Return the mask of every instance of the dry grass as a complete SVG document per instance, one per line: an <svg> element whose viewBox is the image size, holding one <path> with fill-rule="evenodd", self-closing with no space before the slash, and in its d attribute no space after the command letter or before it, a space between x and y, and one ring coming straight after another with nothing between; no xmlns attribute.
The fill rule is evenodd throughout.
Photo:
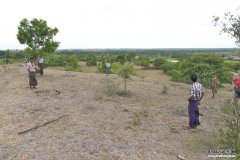
<svg viewBox="0 0 240 160"><path fill-rule="evenodd" d="M26 68L18 65L7 66L5 71L0 73L0 95L1 99L0 112L0 159L116 159L155 159L168 160L175 159L178 152L187 159L191 159L200 160L207 159L207 149L212 146L211 137L212 129L216 120L222 115L221 108L230 93L227 89L219 90L215 99L212 99L209 91L207 91L199 109L205 114L201 119L202 125L194 132L183 131L181 127L188 124L187 110L189 86L182 84L169 82L169 77L156 70L138 70L140 76L145 76L144 81L139 77L135 77L128 84L128 89L131 93L131 97L118 96L117 93L122 86L121 79L113 75L109 76L109 82L106 78L105 74L87 73L78 73L62 71L58 70L46 69L44 76L36 76L39 83L38 89L32 91L28 87L28 79ZM18 135L17 133L32 127L38 124L42 124L48 121L66 114L70 115L26 134ZM167 94L160 94L166 84L168 84ZM61 91L61 94L55 94L55 90Z"/></svg>

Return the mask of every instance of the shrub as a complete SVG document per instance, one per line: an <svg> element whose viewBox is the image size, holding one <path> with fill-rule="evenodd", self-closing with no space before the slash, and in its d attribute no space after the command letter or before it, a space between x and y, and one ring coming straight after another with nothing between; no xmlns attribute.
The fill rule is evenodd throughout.
<svg viewBox="0 0 240 160"><path fill-rule="evenodd" d="M68 71L70 71L81 72L82 70L79 65L78 62L78 57L76 55L72 55L68 57L67 62L67 66L65 70Z"/></svg>
<svg viewBox="0 0 240 160"><path fill-rule="evenodd" d="M190 82L189 75L194 72L198 74L198 80L206 87L210 87L210 81L212 73L216 73L219 82L222 83L230 83L231 81L232 76L230 68L225 65L224 60L220 55L212 54L193 54L193 55L180 61L178 65L178 69L177 71L175 70L170 72L170 75L173 76L172 79L179 82Z"/></svg>
<svg viewBox="0 0 240 160"><path fill-rule="evenodd" d="M121 68L122 66L119 62L115 62L111 64L110 69L111 67L110 73L112 73L117 74ZM105 73L106 71L106 64L104 63L102 63L102 65L98 67L98 72L101 73Z"/></svg>
<svg viewBox="0 0 240 160"><path fill-rule="evenodd" d="M234 62L236 63L232 62L233 63L229 64L229 68L230 66L232 70L236 71L240 70L240 62Z"/></svg>
<svg viewBox="0 0 240 160"><path fill-rule="evenodd" d="M89 59L91 60L87 60L86 63L87 66L96 66L97 64L97 63L96 59Z"/></svg>
<svg viewBox="0 0 240 160"><path fill-rule="evenodd" d="M154 66L158 68L161 68L159 67L167 62L165 59L161 58L156 58L153 63Z"/></svg>
<svg viewBox="0 0 240 160"><path fill-rule="evenodd" d="M63 55L57 54L47 54L47 56L46 54L44 58L45 60L45 65L48 66L65 66L64 57Z"/></svg>
<svg viewBox="0 0 240 160"><path fill-rule="evenodd" d="M116 61L121 63L122 65L125 64L126 60L125 56L123 55L119 55L118 57L117 55Z"/></svg>
<svg viewBox="0 0 240 160"><path fill-rule="evenodd" d="M146 57L142 58L144 57L138 59L138 64L145 67L148 67L150 63L150 59Z"/></svg>
<svg viewBox="0 0 240 160"><path fill-rule="evenodd" d="M164 73L168 73L173 70L176 69L177 69L178 63L168 62L166 62L164 63L158 67L164 71Z"/></svg>

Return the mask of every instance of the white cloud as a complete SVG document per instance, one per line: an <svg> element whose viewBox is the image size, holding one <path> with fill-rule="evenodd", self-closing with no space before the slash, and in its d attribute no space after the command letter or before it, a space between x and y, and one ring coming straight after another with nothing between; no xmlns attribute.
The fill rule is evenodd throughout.
<svg viewBox="0 0 240 160"><path fill-rule="evenodd" d="M219 35L219 29L214 27L211 22L214 15L221 16L226 12L231 11L235 14L235 10L240 6L239 0L201 0L196 1L190 0L100 0L65 0L57 1L43 0L39 1L29 0L10 0L1 2L0 19L1 17L0 38L0 49L17 48L24 48L25 46L19 44L16 38L17 28L21 19L26 18L30 19L35 18L41 18L48 21L49 27L57 27L60 31L55 39L61 42L60 48L180 48L188 47L192 48L205 47L236 47L234 40L226 36Z"/></svg>

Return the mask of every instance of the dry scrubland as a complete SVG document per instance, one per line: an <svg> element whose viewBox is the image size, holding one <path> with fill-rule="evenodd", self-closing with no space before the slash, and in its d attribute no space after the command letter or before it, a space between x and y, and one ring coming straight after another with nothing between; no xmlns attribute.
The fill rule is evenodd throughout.
<svg viewBox="0 0 240 160"><path fill-rule="evenodd" d="M163 74L158 70L139 70L139 76L133 78L128 84L127 90L130 92L126 95L121 92L123 88L123 81L115 75L111 75L107 76L103 74L69 72L50 69L46 69L44 76L36 75L39 83L38 89L32 91L28 87L28 78L26 68L21 64L10 65L0 73L0 159L61 159L65 160L69 159L74 160L80 159L84 160L89 159L115 160L128 159L175 160L179 154L190 160L202 160L207 159L208 148L212 147L213 141L212 134L215 129L215 122L222 116L221 107L225 105L226 101L231 95L230 89L226 88L219 91L216 98L212 100L210 90L206 90L206 95L200 107L201 112L205 115L201 119L201 126L195 130L187 131L181 130L182 126L188 124L187 109L188 85L171 82L167 76ZM68 115L54 122L24 134L17 134L20 132L57 118L66 114ZM60 91L60 95L55 91Z"/></svg>

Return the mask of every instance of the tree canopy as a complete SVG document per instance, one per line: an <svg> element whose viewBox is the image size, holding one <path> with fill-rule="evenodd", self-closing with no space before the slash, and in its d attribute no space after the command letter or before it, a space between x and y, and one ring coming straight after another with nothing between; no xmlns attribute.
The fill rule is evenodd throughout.
<svg viewBox="0 0 240 160"><path fill-rule="evenodd" d="M240 15L233 15L232 13L228 12L229 13L225 13L223 18L219 18L218 16L214 16L213 19L214 25L219 27L221 28L221 32L224 33L225 33L236 39L235 43L240 47Z"/></svg>
<svg viewBox="0 0 240 160"><path fill-rule="evenodd" d="M17 38L21 45L22 44L26 44L30 50L35 51L41 51L50 53L55 51L58 47L60 43L53 40L54 36L58 33L59 30L56 28L52 28L48 27L47 22L47 21L41 19L37 19L35 18L30 21L25 18L23 19L22 19L18 28Z"/></svg>

